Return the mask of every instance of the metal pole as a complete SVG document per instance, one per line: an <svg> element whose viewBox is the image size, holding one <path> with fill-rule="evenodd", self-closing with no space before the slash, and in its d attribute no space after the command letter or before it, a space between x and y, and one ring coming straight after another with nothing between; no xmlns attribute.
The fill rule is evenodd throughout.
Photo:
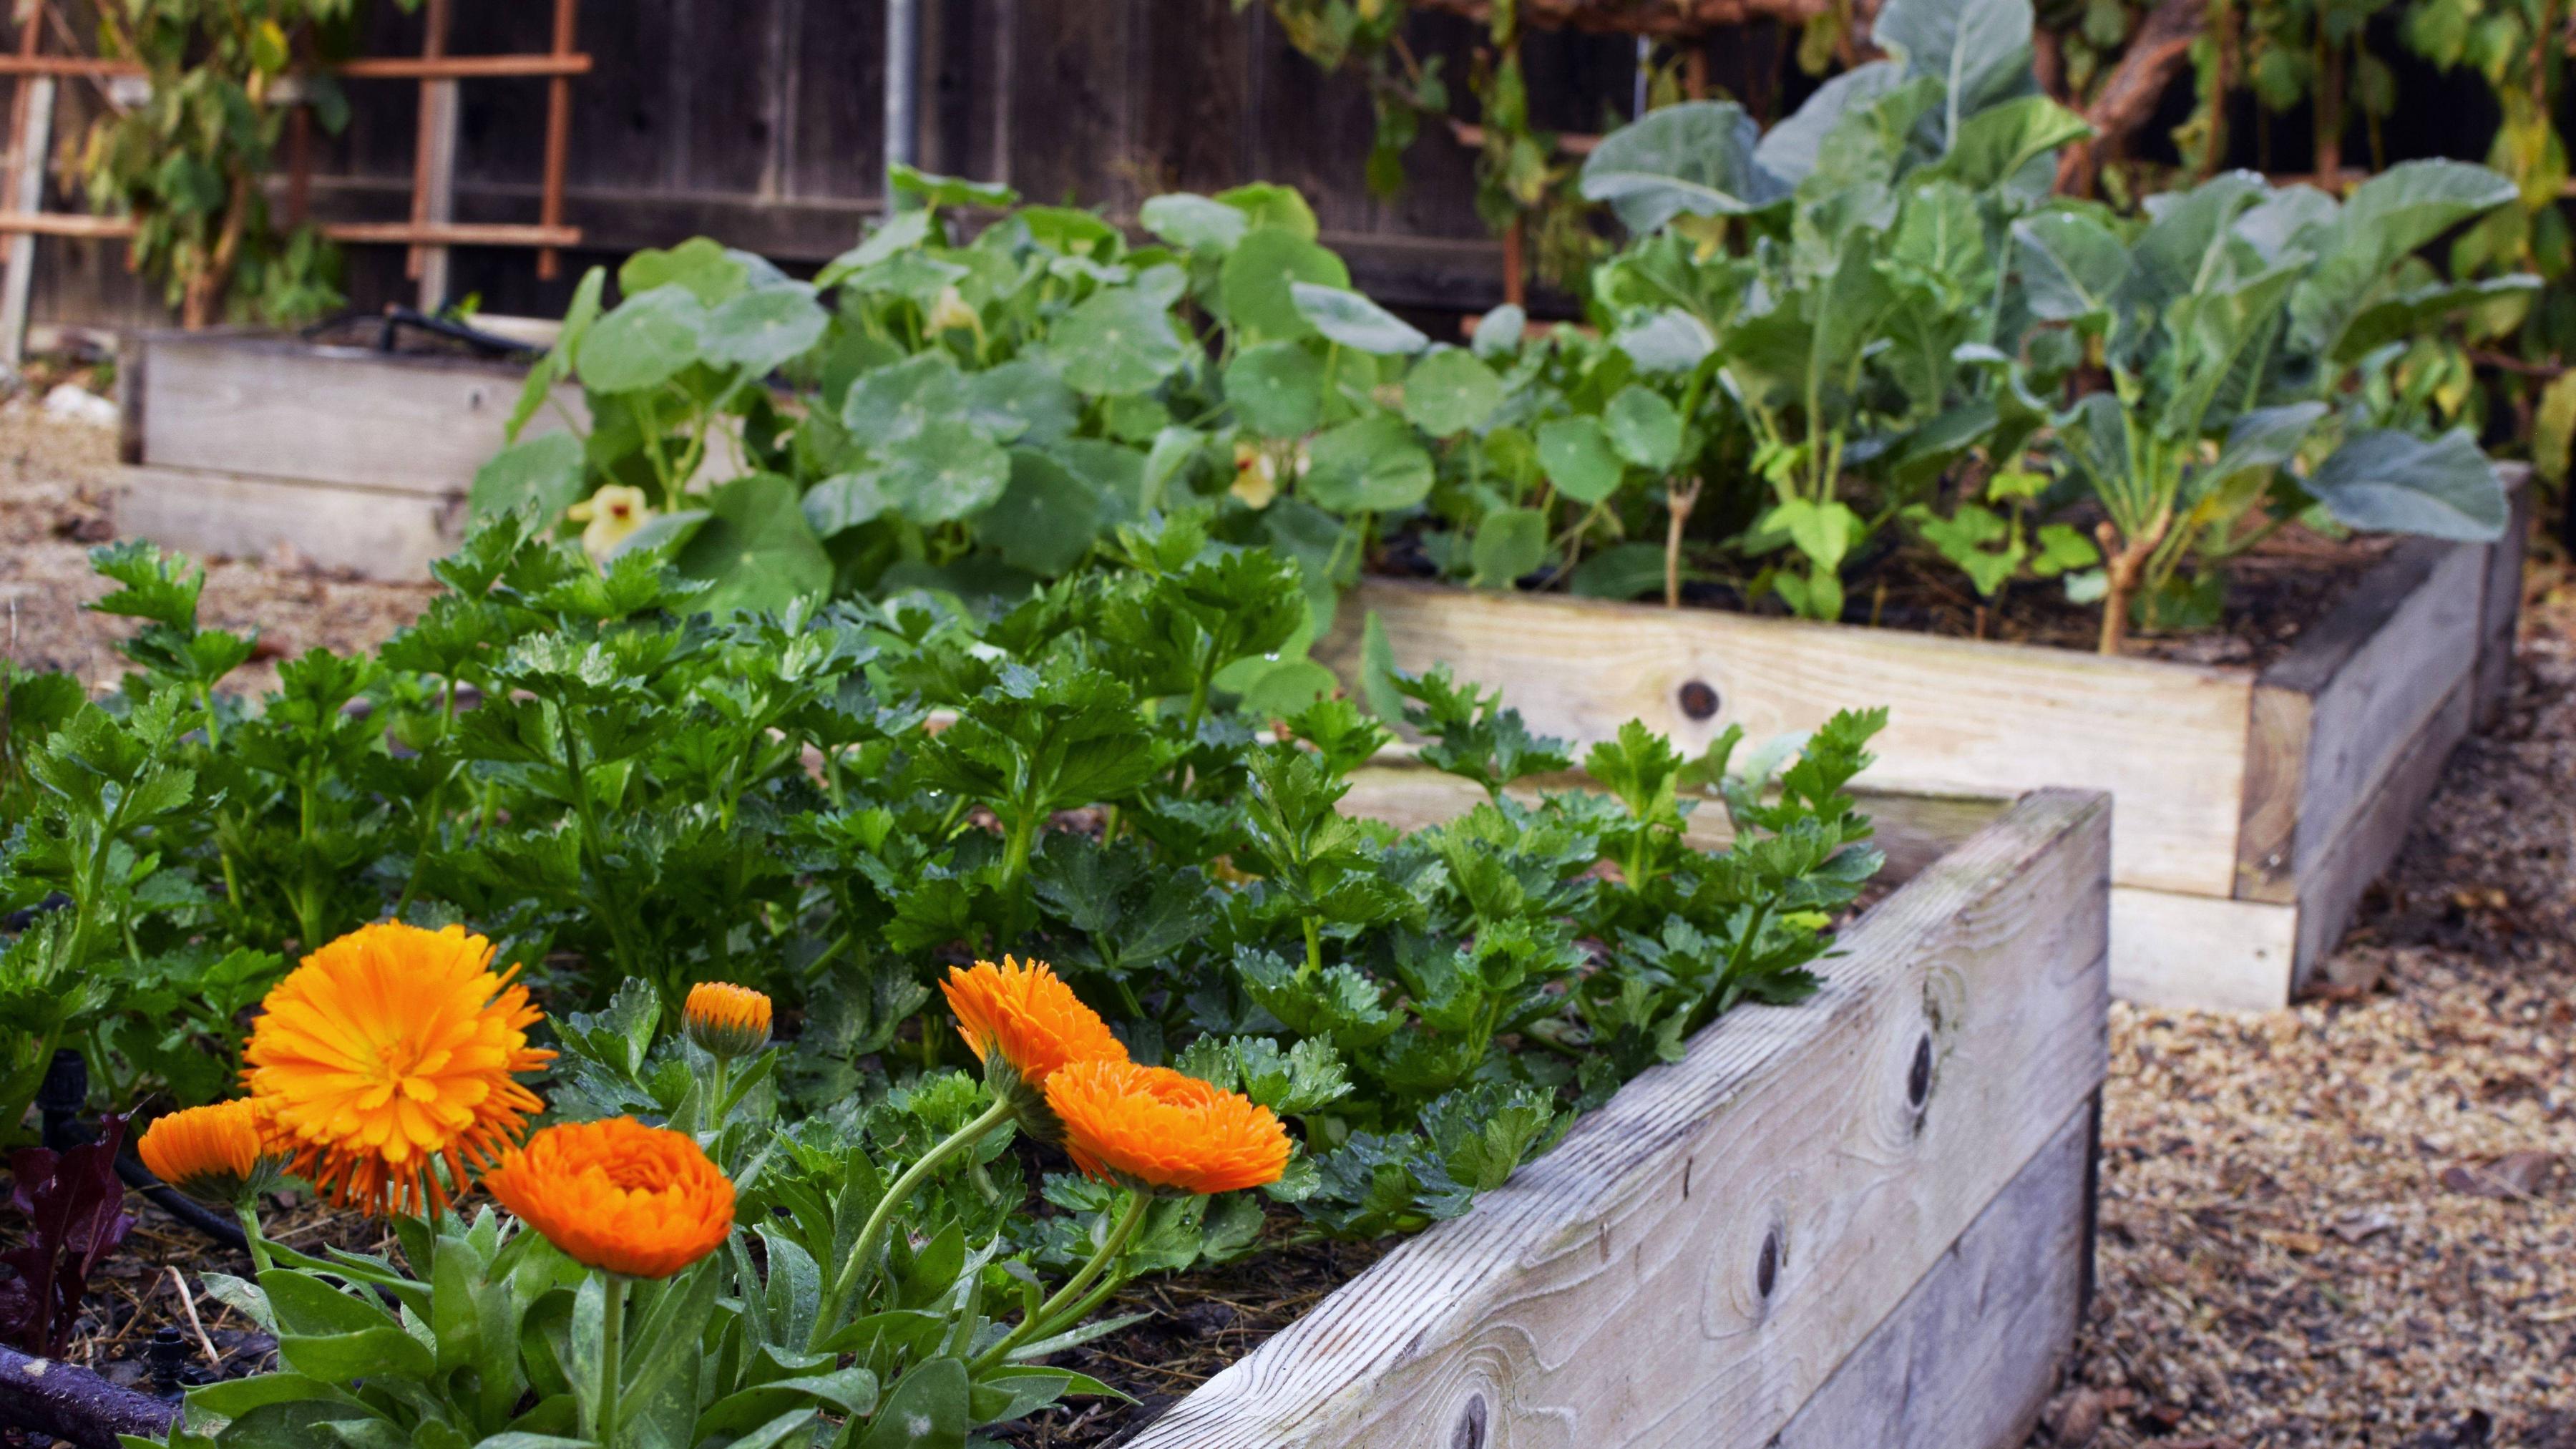
<svg viewBox="0 0 2576 1449"><path fill-rule="evenodd" d="M919 0L886 0L885 38L886 72L884 99L884 150L887 210L894 210L893 170L899 164L907 166L915 164L918 111Z"/></svg>

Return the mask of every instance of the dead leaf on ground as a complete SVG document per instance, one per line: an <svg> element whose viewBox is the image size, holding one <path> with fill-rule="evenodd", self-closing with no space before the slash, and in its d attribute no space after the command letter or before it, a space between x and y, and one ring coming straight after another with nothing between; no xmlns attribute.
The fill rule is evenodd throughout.
<svg viewBox="0 0 2576 1449"><path fill-rule="evenodd" d="M2461 1163L2444 1170L2440 1179L2443 1186L2456 1193L2499 1200L2527 1199L2536 1195L2549 1179L2555 1160L2551 1154L2526 1151L2513 1153L2483 1164Z"/></svg>
<svg viewBox="0 0 2576 1449"><path fill-rule="evenodd" d="M2376 1208L2346 1215L2333 1224L2331 1230L2347 1243L2357 1245L2380 1233L2394 1230L2400 1225L2394 1215L2383 1209Z"/></svg>

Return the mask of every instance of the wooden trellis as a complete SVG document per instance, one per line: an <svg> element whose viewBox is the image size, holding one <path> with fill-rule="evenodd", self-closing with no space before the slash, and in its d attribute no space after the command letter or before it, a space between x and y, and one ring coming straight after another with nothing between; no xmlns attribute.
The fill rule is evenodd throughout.
<svg viewBox="0 0 2576 1449"><path fill-rule="evenodd" d="M563 197L570 136L571 79L592 69L592 57L575 49L579 0L553 0L551 47L544 53L452 56L446 50L452 0L428 0L423 51L418 57L366 57L321 67L344 80L411 80L420 85L420 124L408 220L385 222L334 222L321 227L326 236L342 243L403 245L408 249L406 273L417 280L423 311L445 303L448 249L455 246L537 247L539 276L557 275L560 249L578 246L583 233L563 222ZM42 210L43 177L58 78L82 78L104 86L145 73L135 60L44 52L45 31L71 34L48 0L18 0L14 48L0 57L0 75L20 80L0 185L0 234L9 238L5 295L0 295L0 354L14 366L22 352L36 236L131 238L136 227L131 217ZM464 80L542 78L548 85L540 216L536 223L459 223L453 214L458 85ZM311 170L309 107L297 105L287 140L287 216L291 225L305 221Z"/></svg>

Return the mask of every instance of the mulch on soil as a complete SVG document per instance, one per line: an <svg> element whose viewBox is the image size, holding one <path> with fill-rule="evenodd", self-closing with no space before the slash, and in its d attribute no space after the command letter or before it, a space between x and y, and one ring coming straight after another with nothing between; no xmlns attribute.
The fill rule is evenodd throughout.
<svg viewBox="0 0 2576 1449"><path fill-rule="evenodd" d="M2426 818L2343 947L2384 969L2379 989L2256 1017L2115 1008L2105 1109L2100 1287L2062 1392L2030 1443L2126 1449L2576 1449L2576 807L2576 577L2562 565L2537 568L2522 674L2503 725L2461 747ZM1028 1449L1112 1445L1372 1261L1380 1247L1314 1244L1131 1289L1117 1305L1156 1316L1059 1360L1134 1394L1137 1405L1073 1404L1000 1436ZM22 403L0 408L0 636L14 662L112 683L123 623L78 611L95 588L84 553L111 529L99 483L113 455L113 436L44 418ZM430 591L336 579L284 559L212 566L205 614L228 628L259 627L290 650L370 644L405 622ZM140 1380L152 1328L186 1321L164 1263L243 1272L146 1206L134 1250L108 1268L73 1357ZM253 1330L198 1293L192 1300L228 1372L270 1352ZM2250 575L2254 616L2282 620L2316 576L2297 561ZM313 1233L363 1231L315 1212ZM237 685L271 688L272 665ZM2237 662L2224 644L2206 662Z"/></svg>

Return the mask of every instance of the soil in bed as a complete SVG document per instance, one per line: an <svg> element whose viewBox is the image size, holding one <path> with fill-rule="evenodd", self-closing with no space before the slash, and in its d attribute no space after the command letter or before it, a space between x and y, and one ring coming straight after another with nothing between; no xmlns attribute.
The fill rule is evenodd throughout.
<svg viewBox="0 0 2576 1449"><path fill-rule="evenodd" d="M2398 541L2388 536L2331 537L2291 523L2229 564L2221 619L2213 628L2155 633L2132 630L2125 654L2187 664L2263 667L2285 654L2304 630L2325 616ZM2015 581L1991 600L1981 599L1958 568L1923 550L1909 546L1853 570L1843 622L1951 637L1992 640L2092 652L2098 644L2101 606L2070 601L2059 581ZM1683 585L1684 606L1784 616L1780 601L1770 597L1747 610L1742 587L1728 583L1691 580ZM1388 577L1429 578L1436 574L1428 559L1406 540L1397 539L1377 563Z"/></svg>

